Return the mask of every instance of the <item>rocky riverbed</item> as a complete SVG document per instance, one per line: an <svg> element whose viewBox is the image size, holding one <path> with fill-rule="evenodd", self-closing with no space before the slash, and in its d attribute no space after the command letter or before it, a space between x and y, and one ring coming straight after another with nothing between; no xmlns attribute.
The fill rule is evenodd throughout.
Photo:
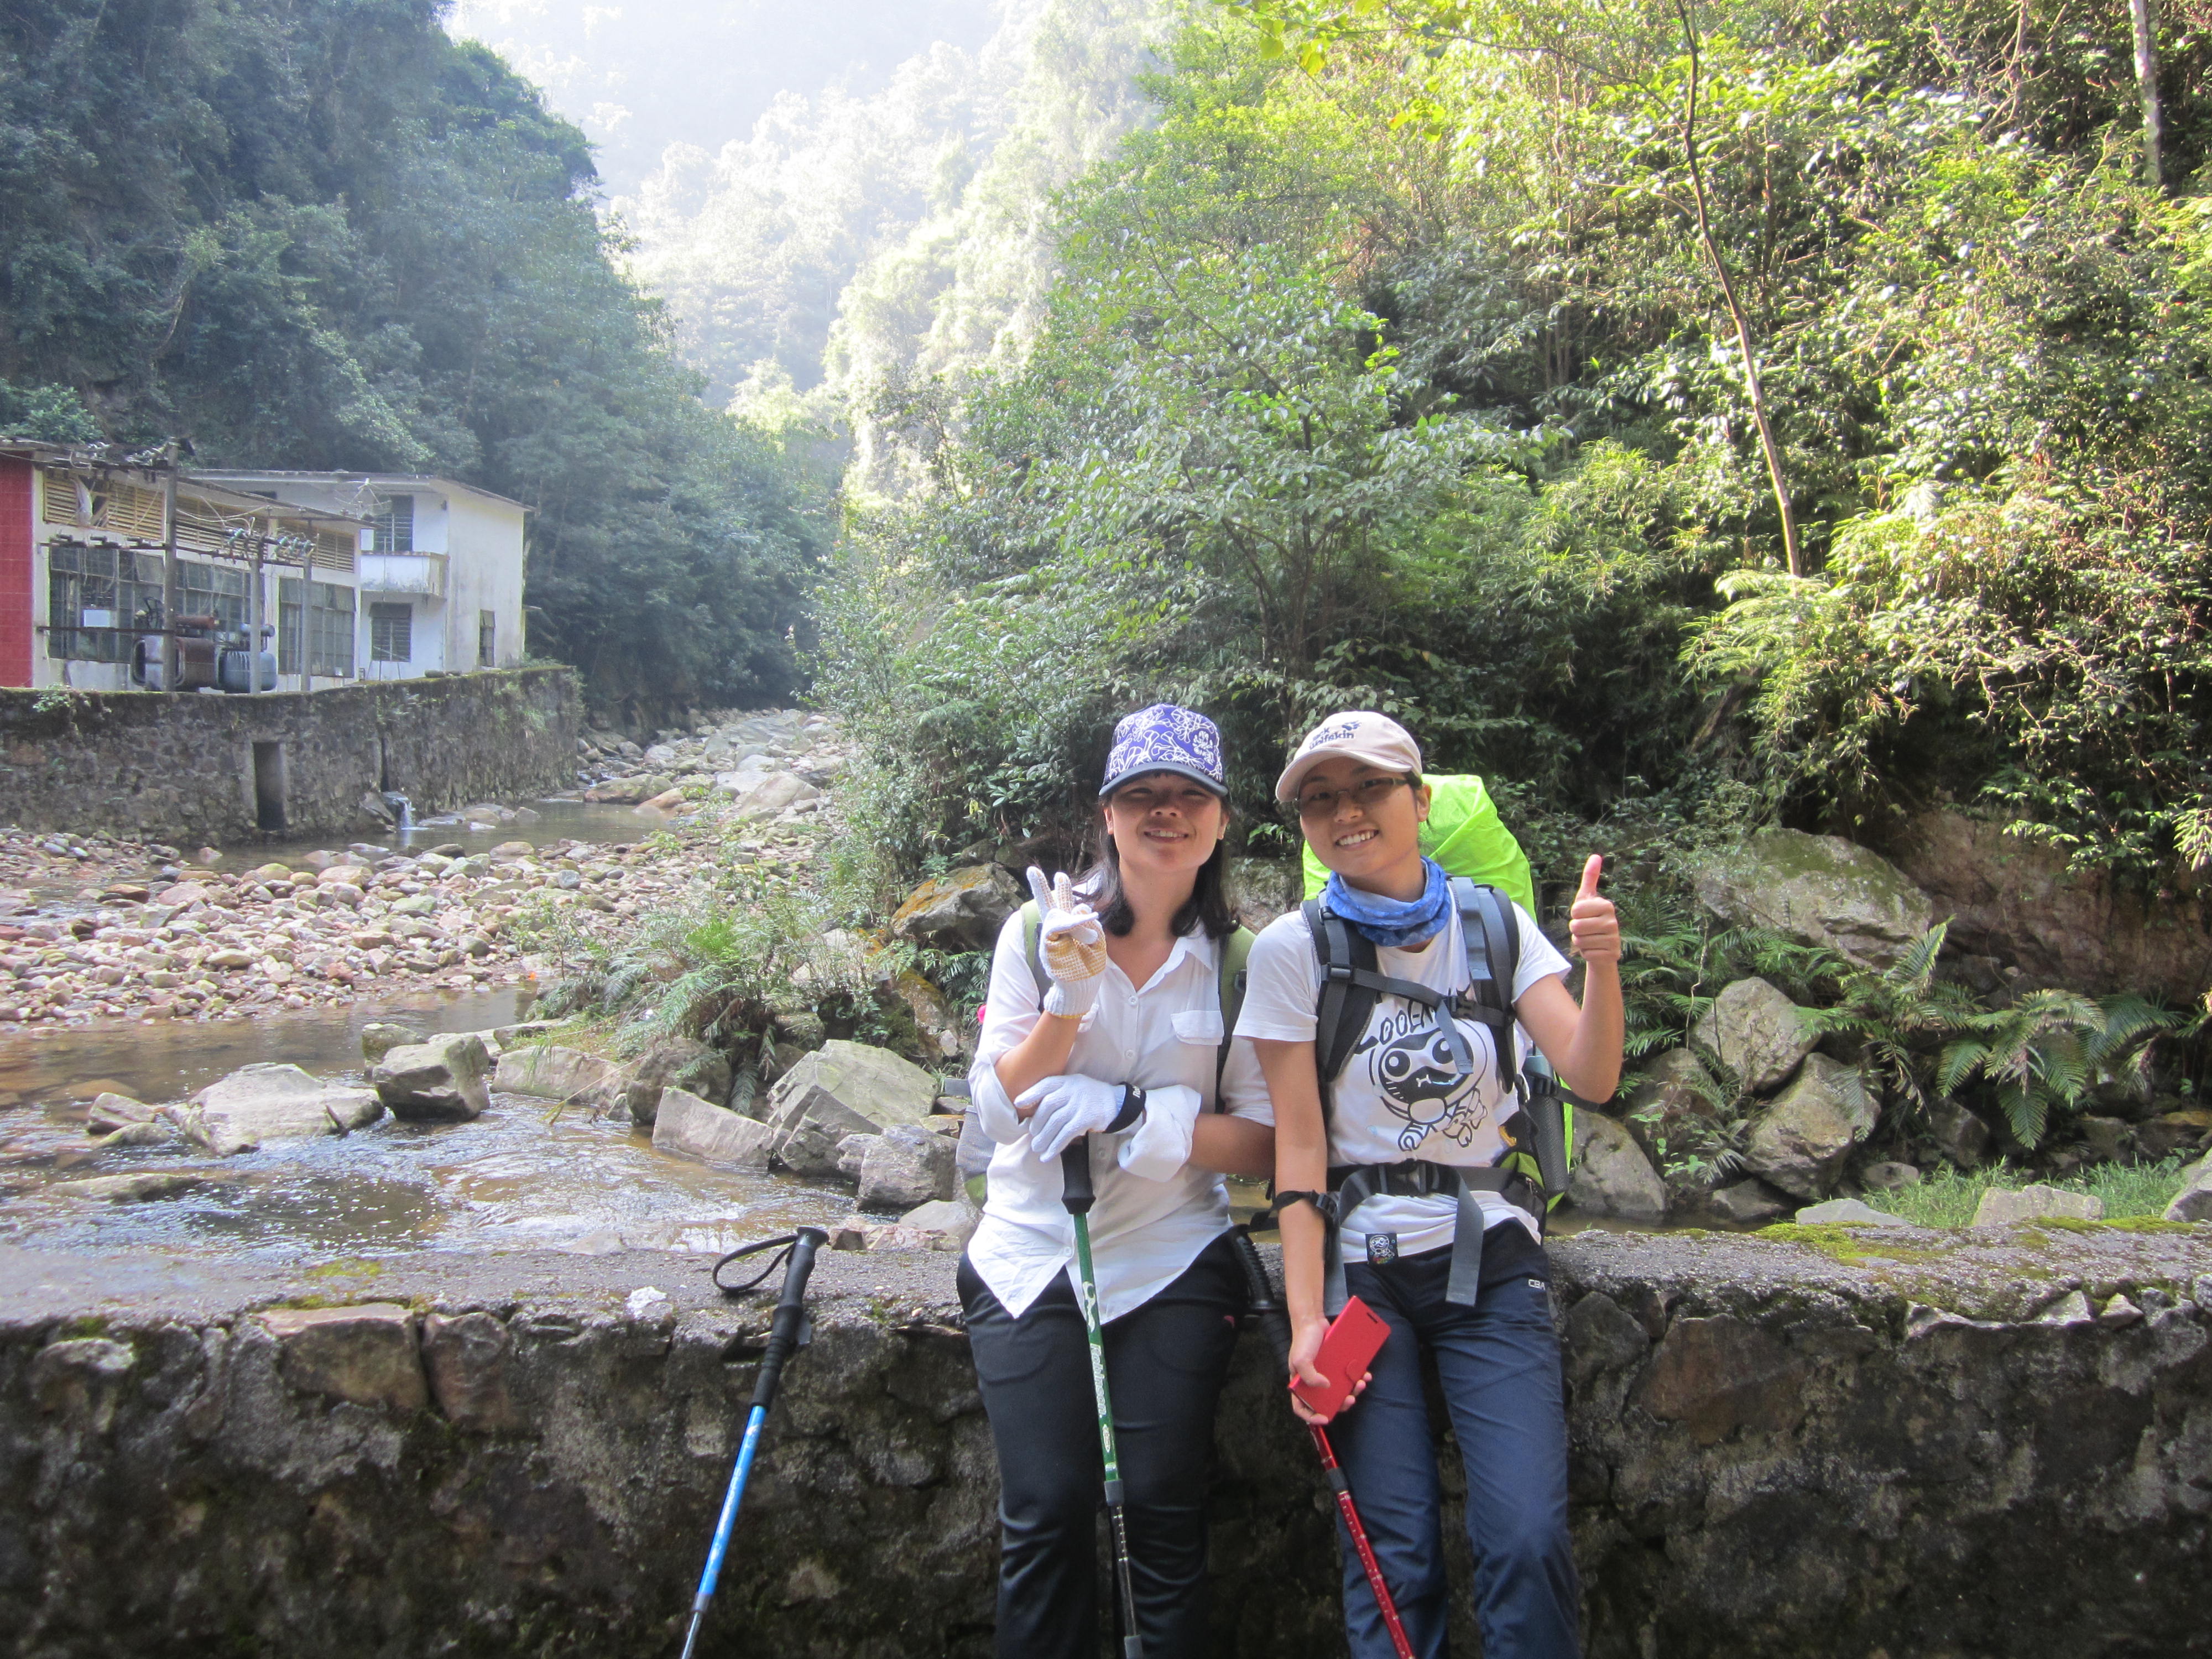
<svg viewBox="0 0 2212 1659"><path fill-rule="evenodd" d="M824 799L821 787L843 763L833 726L817 715L763 711L720 718L696 733L671 733L649 750L604 734L581 740L579 775L587 798L637 806L629 839L507 840L478 853L441 838L441 827L486 831L535 822L537 809L484 802L412 834L297 852L241 869L238 855L104 837L0 830L0 1033L120 1018L204 1020L335 1005L428 988L459 993L533 979L537 941L550 930L575 940L618 938L630 919L669 900L702 871L726 862L775 866L802 857Z"/></svg>

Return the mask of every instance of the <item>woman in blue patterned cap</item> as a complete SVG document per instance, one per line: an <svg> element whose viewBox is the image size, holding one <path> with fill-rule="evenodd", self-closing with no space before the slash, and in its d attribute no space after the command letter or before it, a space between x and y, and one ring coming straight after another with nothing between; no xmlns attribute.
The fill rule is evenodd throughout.
<svg viewBox="0 0 2212 1659"><path fill-rule="evenodd" d="M1228 812L1218 730L1194 710L1158 704L1120 721L1100 790L1100 855L1079 879L1030 873L1040 916L1034 963L1018 912L999 937L971 1089L981 1127L995 1143L983 1216L960 1266L959 1287L1001 1474L1002 1555L998 1597L997 1652L1027 1659L1095 1655L1098 1626L1094 1538L1103 1480L1085 1331L1077 1297L1072 1223L1062 1205L1062 1151L1085 1139L1097 1198L1089 1220L1125 1496L1139 1631L1147 1659L1207 1652L1204 1493L1214 1412L1244 1301L1222 1171L1262 1176L1273 1168L1272 1112L1249 1042L1234 1042L1223 1066L1218 955L1236 926L1223 886Z"/></svg>

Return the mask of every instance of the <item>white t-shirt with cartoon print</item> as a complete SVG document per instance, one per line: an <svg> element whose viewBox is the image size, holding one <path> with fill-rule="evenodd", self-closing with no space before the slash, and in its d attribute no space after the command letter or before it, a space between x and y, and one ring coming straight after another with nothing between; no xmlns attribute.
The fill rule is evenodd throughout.
<svg viewBox="0 0 2212 1659"><path fill-rule="evenodd" d="M1356 1043L1333 1088L1328 1162L1332 1166L1421 1161L1467 1168L1489 1167L1506 1148L1498 1127L1517 1109L1503 1097L1490 1028L1473 1021L1458 1020L1475 1065L1473 1076L1462 1075L1437 1021L1439 1012L1387 994L1377 998L1366 1032ZM1277 918L1261 933L1250 953L1247 992L1235 1033L1238 1038L1291 1042L1316 1041L1322 976L1303 909ZM1345 1219L1339 1237L1344 1261L1364 1260L1368 1232L1396 1234L1401 1255L1444 1247L1454 1238L1457 1201L1448 1194L1386 1195L1373 1197ZM1443 992L1464 991L1471 982L1456 911L1445 929L1420 951L1377 947L1377 971ZM1539 979L1571 971L1566 959L1517 903L1521 955L1513 994L1516 1003ZM1498 1193L1477 1192L1486 1228L1513 1218L1538 1235L1535 1221ZM1516 1024L1516 1049L1525 1060L1528 1039Z"/></svg>

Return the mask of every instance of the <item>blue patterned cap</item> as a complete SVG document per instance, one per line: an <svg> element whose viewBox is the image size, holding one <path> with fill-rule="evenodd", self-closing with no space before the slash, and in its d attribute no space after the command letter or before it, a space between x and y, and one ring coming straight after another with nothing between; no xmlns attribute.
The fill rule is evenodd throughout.
<svg viewBox="0 0 2212 1659"><path fill-rule="evenodd" d="M1170 771L1194 780L1225 799L1228 793L1224 769L1220 735L1215 723L1200 713L1174 705L1158 704L1126 716L1117 724L1099 795L1102 799L1132 777L1152 771Z"/></svg>

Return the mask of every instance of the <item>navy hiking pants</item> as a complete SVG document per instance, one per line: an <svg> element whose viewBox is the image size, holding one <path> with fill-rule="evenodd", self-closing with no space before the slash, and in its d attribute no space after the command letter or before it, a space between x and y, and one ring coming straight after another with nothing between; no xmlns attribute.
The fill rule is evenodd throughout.
<svg viewBox="0 0 2212 1659"><path fill-rule="evenodd" d="M1328 1429L1413 1651L1423 1659L1443 1659L1449 1621L1439 1474L1422 1382L1420 1350L1433 1353L1467 1479L1466 1524L1474 1554L1475 1611L1485 1659L1577 1659L1579 1591L1568 1525L1566 1442L1560 1355L1552 1320L1543 1252L1517 1223L1505 1222L1486 1233L1482 1289L1474 1308L1445 1302L1450 1251L1441 1248L1383 1264L1347 1263L1346 1285L1391 1326L1365 1391ZM1352 1659L1391 1659L1394 1648L1355 1552L1340 1522L1347 1631Z"/></svg>

